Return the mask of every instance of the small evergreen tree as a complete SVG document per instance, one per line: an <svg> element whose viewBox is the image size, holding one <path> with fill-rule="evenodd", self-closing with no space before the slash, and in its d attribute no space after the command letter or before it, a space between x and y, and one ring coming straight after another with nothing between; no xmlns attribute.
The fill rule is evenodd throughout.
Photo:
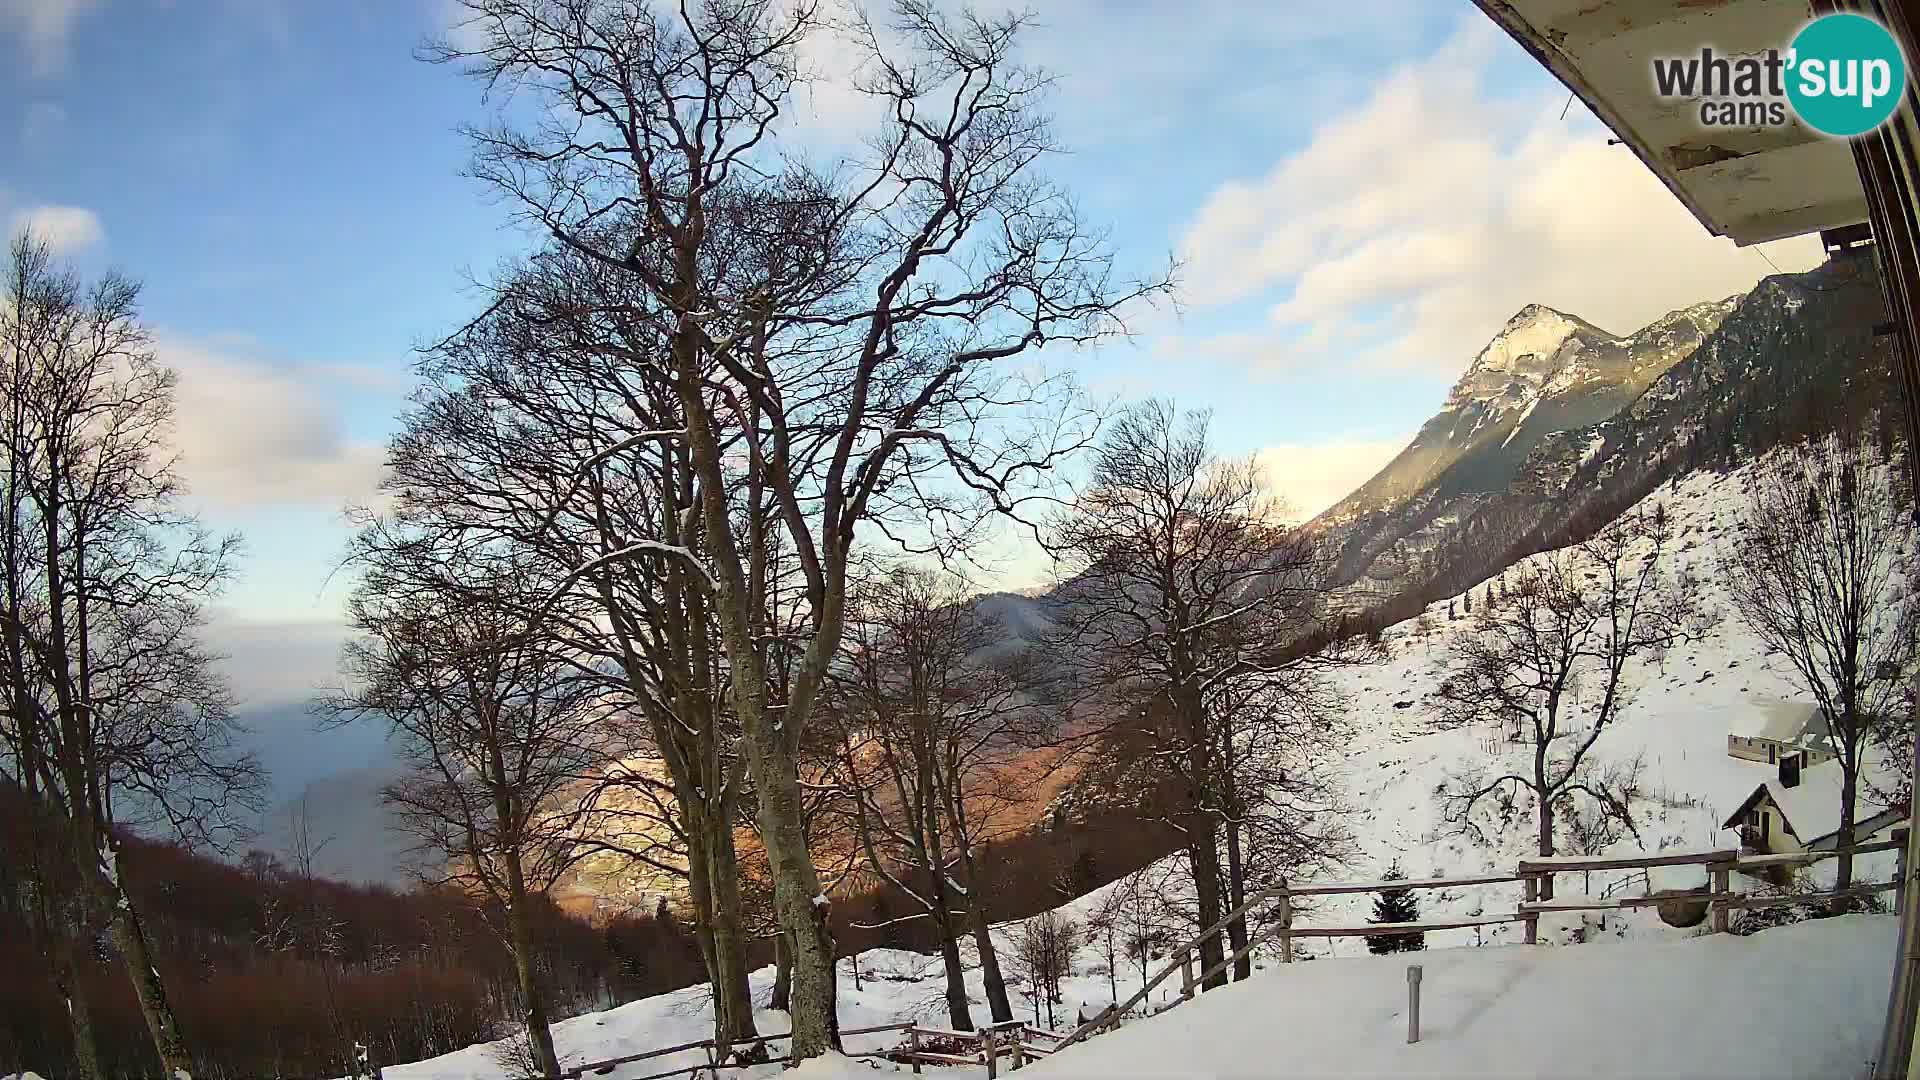
<svg viewBox="0 0 1920 1080"><path fill-rule="evenodd" d="M1411 922L1418 920L1418 908L1411 889L1400 888L1383 890L1375 895L1373 915L1369 921L1374 924ZM1379 935L1366 938L1370 952L1377 954L1425 950L1424 932L1407 934ZM1383 875L1384 880L1404 880L1406 876L1396 860Z"/></svg>
<svg viewBox="0 0 1920 1080"><path fill-rule="evenodd" d="M1448 606L1448 613L1447 617L1451 621L1456 618L1455 605L1451 599Z"/></svg>
<svg viewBox="0 0 1920 1080"><path fill-rule="evenodd" d="M1467 615L1471 615L1473 610L1472 603L1472 593L1470 588L1463 596L1463 612Z"/></svg>

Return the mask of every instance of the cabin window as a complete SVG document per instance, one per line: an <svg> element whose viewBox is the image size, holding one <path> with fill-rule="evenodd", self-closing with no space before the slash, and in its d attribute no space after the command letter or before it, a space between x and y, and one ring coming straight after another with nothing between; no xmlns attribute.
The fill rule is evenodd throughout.
<svg viewBox="0 0 1920 1080"><path fill-rule="evenodd" d="M1777 747L1772 744L1768 744L1768 763L1773 764L1777 763Z"/></svg>

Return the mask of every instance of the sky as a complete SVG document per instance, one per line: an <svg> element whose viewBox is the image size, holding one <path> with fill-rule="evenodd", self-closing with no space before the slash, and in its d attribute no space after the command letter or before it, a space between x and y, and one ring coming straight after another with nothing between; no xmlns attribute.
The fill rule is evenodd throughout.
<svg viewBox="0 0 1920 1080"><path fill-rule="evenodd" d="M1148 270L1171 254L1181 261L1178 301L1135 319L1132 337L1067 360L1094 393L1126 400L1154 395L1210 410L1222 453L1259 456L1274 487L1307 516L1358 486L1405 444L1489 337L1522 305L1542 302L1623 334L1674 308L1746 290L1763 274L1813 265L1818 247L1807 237L1748 250L1711 237L1567 92L1465 0L1350 0L1330 6L1250 0L1042 0L1022 55L1059 78L1053 108L1066 153L1046 167L1110 233L1122 266ZM143 309L163 360L180 370L178 436L192 501L213 525L243 533L247 552L208 629L244 701L258 706L297 700L332 682L349 575L339 572L349 506L370 503L418 348L479 310L478 279L532 242L481 184L461 174L470 154L457 126L488 116L479 87L453 69L414 58L425 39L457 29L453 0L0 0L0 229L36 228L87 274L114 266L144 281ZM796 103L796 123L824 141L855 138L866 117L843 84L845 45L825 39L808 53L821 82ZM1038 573L1031 559L1004 584Z"/></svg>

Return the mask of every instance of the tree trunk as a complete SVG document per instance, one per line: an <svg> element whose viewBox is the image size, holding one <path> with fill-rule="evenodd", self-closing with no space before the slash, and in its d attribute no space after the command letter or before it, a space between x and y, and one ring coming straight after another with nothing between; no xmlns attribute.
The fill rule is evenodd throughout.
<svg viewBox="0 0 1920 1080"><path fill-rule="evenodd" d="M171 1080L189 1080L193 1064L153 959L140 917L123 889L117 899L117 916L112 923L112 932L136 992L140 1008L166 1075Z"/></svg>
<svg viewBox="0 0 1920 1080"><path fill-rule="evenodd" d="M776 974L770 998L769 1008L779 1011L789 1011L791 1003L792 963L792 951L788 943L788 934L783 930L775 934L776 962Z"/></svg>
<svg viewBox="0 0 1920 1080"><path fill-rule="evenodd" d="M1538 818L1538 842L1539 854L1543 859L1554 856L1554 811L1550 799L1542 797L1539 799ZM1540 876L1539 900L1550 900L1554 898L1554 876L1550 874Z"/></svg>
<svg viewBox="0 0 1920 1080"><path fill-rule="evenodd" d="M1847 889L1852 880L1852 867L1855 844L1856 803L1857 797L1858 773L1857 769L1848 769L1843 776L1839 825L1836 837L1837 850L1835 889ZM1845 898L1835 902L1837 910L1846 910L1849 903Z"/></svg>
<svg viewBox="0 0 1920 1080"><path fill-rule="evenodd" d="M80 958L75 939L63 929L58 935L54 945L56 968L56 988L64 1001L73 1042L74 1080L105 1080L99 1061L97 1040L93 1029L90 1006L82 986ZM76 920L81 942L91 942L91 936L84 931L85 919Z"/></svg>
<svg viewBox="0 0 1920 1080"><path fill-rule="evenodd" d="M1215 828L1209 817L1196 826L1188 848L1191 872L1194 881L1197 907L1197 923L1203 932L1219 922L1224 914ZM1213 968L1225 959L1219 933L1208 933L1199 943L1199 959L1202 971ZM1227 985L1227 973L1220 969L1203 980L1203 989L1211 989Z"/></svg>
<svg viewBox="0 0 1920 1080"><path fill-rule="evenodd" d="M964 972L958 947L956 933L950 916L942 916L937 920L941 939L940 947L946 976L946 988L945 995L949 1010L950 1022L955 1030L969 1031L975 1028L970 1016L969 1001L965 987Z"/></svg>
<svg viewBox="0 0 1920 1080"><path fill-rule="evenodd" d="M917 830L930 874L931 911L939 937L946 977L945 994L949 1010L950 1022L955 1030L973 1030L958 944L958 930L954 922L944 854L940 839L941 816L930 800L924 800ZM921 790L926 791L931 785L930 754L921 753Z"/></svg>
<svg viewBox="0 0 1920 1080"><path fill-rule="evenodd" d="M765 745L782 739L781 731L767 731L765 718L751 726L747 742L760 804L760 833L772 871L776 914L791 951L790 1013L793 1057L799 1061L839 1048L833 942L828 922L829 908L805 840L801 794L793 757L782 748Z"/></svg>
<svg viewBox="0 0 1920 1080"><path fill-rule="evenodd" d="M723 1004L713 915L715 907L708 869L709 865L702 830L690 819L685 825L688 851L688 894L694 913L693 930L715 999L715 1040L724 1043Z"/></svg>
<svg viewBox="0 0 1920 1080"><path fill-rule="evenodd" d="M1245 870L1241 848L1240 827L1237 822L1231 820L1225 824L1227 856L1227 879L1228 903L1233 910L1239 909L1245 903ZM1239 953L1248 942L1248 930L1245 914L1234 917L1228 926L1229 944L1234 953ZM1234 962L1232 973L1234 981L1241 981L1251 977L1251 957L1250 952Z"/></svg>
<svg viewBox="0 0 1920 1080"><path fill-rule="evenodd" d="M530 925L525 908L527 899L524 878L515 852L507 861L510 896L507 913L519 991L522 999L523 1013L533 1065L549 1080L559 1077L560 1071L544 995L538 983L533 965L534 949Z"/></svg>
<svg viewBox="0 0 1920 1080"><path fill-rule="evenodd" d="M1013 1020L1013 1012L984 909L984 900L978 892L978 876L970 875L970 888L968 918L971 930L981 962L985 990L993 1022L1002 1023Z"/></svg>
<svg viewBox="0 0 1920 1080"><path fill-rule="evenodd" d="M739 888L737 858L730 823L716 823L707 844L711 905L711 958L709 972L715 1003L716 1040L730 1046L743 1044L757 1036L746 961L746 942L741 926L741 897ZM755 1042L734 1056L740 1063L763 1060L767 1055L764 1044Z"/></svg>

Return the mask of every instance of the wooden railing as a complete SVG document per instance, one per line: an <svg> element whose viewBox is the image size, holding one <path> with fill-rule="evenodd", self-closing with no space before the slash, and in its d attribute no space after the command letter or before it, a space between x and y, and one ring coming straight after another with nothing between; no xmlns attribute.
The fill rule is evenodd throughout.
<svg viewBox="0 0 1920 1080"><path fill-rule="evenodd" d="M1205 983L1265 943L1278 942L1281 962L1292 962L1294 938L1396 935L1523 922L1525 944L1537 944L1539 916L1547 913L1628 909L1677 902L1707 903L1716 933L1728 931L1732 911L1838 900L1898 890L1907 877L1905 831L1896 829L1891 840L1855 845L1855 856L1890 850L1901 853L1893 880L1854 886L1840 891L1772 896L1741 895L1731 889L1731 873L1810 865L1838 855L1831 851L1807 851L1787 854L1743 855L1736 849L1620 856L1545 857L1521 860L1515 873L1427 879L1401 879L1344 883L1279 884L1254 894L1208 929L1174 951L1168 963L1126 1001L1112 1004L1071 1033L1056 1049L1081 1040L1119 1022L1174 973L1181 973L1181 994L1168 1009L1190 1000ZM1513 912L1408 922L1305 927L1293 926L1293 897L1494 885L1520 881L1524 896ZM1705 893L1542 899L1557 876L1569 873L1700 864L1709 872L1709 886ZM1195 975L1194 960L1203 942L1217 938L1230 925L1271 901L1273 919L1238 949Z"/></svg>
<svg viewBox="0 0 1920 1080"><path fill-rule="evenodd" d="M905 1022L841 1030L841 1038L898 1032L906 1036L903 1044L867 1051L842 1051L848 1058L879 1058L909 1064L913 1073L920 1074L923 1065L985 1065L989 1079L997 1077L1002 1059L1008 1060L1012 1071L1055 1052L1068 1039L1068 1033L1052 1031L1018 1019L986 1025L973 1031L957 1031ZM745 1067L734 1060L718 1060L716 1041L709 1039L678 1044L650 1051L571 1066L560 1072L561 1080L583 1080L588 1076L608 1074L618 1067L699 1050L704 1052L705 1060L691 1065L684 1063L631 1080L655 1080L703 1073L717 1077L719 1070ZM728 1053L751 1049L789 1038L791 1032L760 1035L732 1042ZM928 1047L970 1043L973 1048L962 1054ZM766 1056L751 1064L776 1064L790 1062L790 1055Z"/></svg>

